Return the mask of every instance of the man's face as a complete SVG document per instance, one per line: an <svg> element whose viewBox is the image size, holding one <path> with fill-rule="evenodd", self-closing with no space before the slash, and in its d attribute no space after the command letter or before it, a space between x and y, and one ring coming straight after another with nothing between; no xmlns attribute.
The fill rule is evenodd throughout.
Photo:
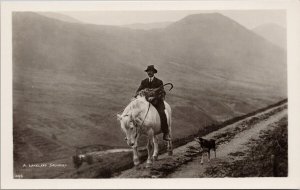
<svg viewBox="0 0 300 190"><path fill-rule="evenodd" d="M147 73L149 77L153 77L154 75L154 71L150 70L148 71L147 72Z"/></svg>

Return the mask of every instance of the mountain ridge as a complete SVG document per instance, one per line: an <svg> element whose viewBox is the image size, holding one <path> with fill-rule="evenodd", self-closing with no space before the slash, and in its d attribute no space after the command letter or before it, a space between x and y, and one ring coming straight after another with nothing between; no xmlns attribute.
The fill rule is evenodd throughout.
<svg viewBox="0 0 300 190"><path fill-rule="evenodd" d="M156 29L160 29L165 28L169 25L173 23L174 22L170 22L166 21L167 22L161 22L145 23L137 23L122 25L119 26L124 27L132 29L149 30Z"/></svg>
<svg viewBox="0 0 300 190"><path fill-rule="evenodd" d="M81 23L80 21L70 16L65 15L65 14L54 12L37 12L37 14L50 18L66 22L73 23Z"/></svg>
<svg viewBox="0 0 300 190"><path fill-rule="evenodd" d="M286 49L286 44L287 46L286 37L286 29L279 25L274 23L266 23L268 24L263 24L252 29L252 31L253 31L279 47L284 49L285 51Z"/></svg>

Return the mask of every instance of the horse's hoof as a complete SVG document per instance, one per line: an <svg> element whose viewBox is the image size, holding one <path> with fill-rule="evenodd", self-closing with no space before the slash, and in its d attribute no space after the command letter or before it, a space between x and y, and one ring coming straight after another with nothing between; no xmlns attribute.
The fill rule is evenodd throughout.
<svg viewBox="0 0 300 190"><path fill-rule="evenodd" d="M173 151L168 151L168 155L171 156L173 155Z"/></svg>
<svg viewBox="0 0 300 190"><path fill-rule="evenodd" d="M139 158L134 158L133 161L134 165L136 166L140 164L140 162Z"/></svg>
<svg viewBox="0 0 300 190"><path fill-rule="evenodd" d="M139 164L140 165L136 165L133 167L137 170L140 170L141 169L141 165Z"/></svg>
<svg viewBox="0 0 300 190"><path fill-rule="evenodd" d="M152 163L146 163L146 168L150 168L152 165Z"/></svg>
<svg viewBox="0 0 300 190"><path fill-rule="evenodd" d="M153 160L156 161L158 160L158 156L153 156Z"/></svg>

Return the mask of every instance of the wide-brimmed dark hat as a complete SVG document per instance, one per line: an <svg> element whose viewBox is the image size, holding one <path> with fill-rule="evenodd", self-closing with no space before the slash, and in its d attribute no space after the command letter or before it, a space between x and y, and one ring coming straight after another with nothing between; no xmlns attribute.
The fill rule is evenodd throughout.
<svg viewBox="0 0 300 190"><path fill-rule="evenodd" d="M153 73L157 73L157 71L154 67L154 65L149 65L145 71L146 72L151 70L155 72Z"/></svg>

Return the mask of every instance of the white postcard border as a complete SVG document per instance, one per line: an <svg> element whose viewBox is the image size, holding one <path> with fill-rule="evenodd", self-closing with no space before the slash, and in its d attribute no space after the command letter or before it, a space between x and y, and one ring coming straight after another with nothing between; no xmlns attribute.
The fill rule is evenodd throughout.
<svg viewBox="0 0 300 190"><path fill-rule="evenodd" d="M198 188L300 188L300 183L298 180L300 177L300 154L299 127L300 121L299 112L300 105L299 86L300 58L299 54L300 50L300 1L294 0L287 1L279 0L267 0L269 1L256 0L248 1L243 1L108 1L23 1L1 2L1 188L15 188L29 189L43 188L60 189L64 188L81 189L87 188L92 189L98 189L102 188L109 189L114 188L118 189L155 188L171 188L175 189ZM288 173L289 177L285 178L217 178L193 179L187 178L165 179L13 179L12 145L12 48L11 13L14 11L91 11L122 10L252 10L270 10L279 9L287 11L288 69L288 112L289 164Z"/></svg>

